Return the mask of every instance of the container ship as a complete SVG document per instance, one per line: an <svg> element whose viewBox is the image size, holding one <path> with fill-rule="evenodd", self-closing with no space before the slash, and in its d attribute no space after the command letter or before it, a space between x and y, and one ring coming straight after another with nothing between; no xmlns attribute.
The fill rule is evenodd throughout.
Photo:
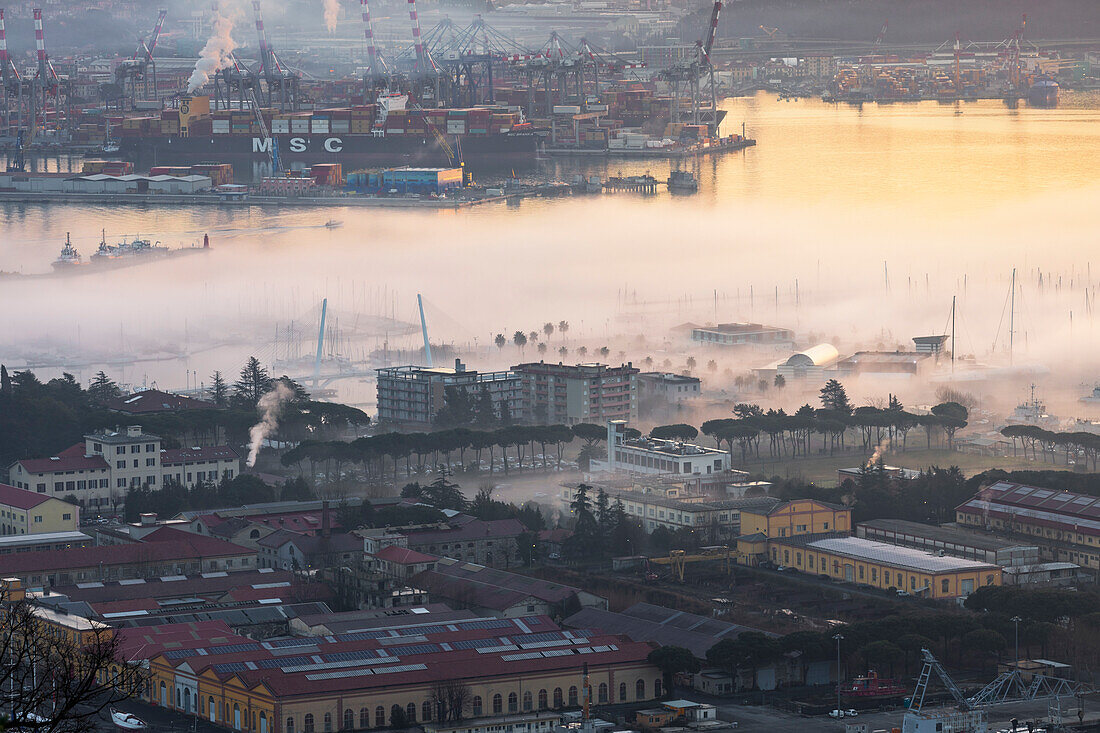
<svg viewBox="0 0 1100 733"><path fill-rule="evenodd" d="M535 162L539 138L519 112L497 107L480 107L464 109L405 109L405 95L391 95L377 104L299 112L260 109L270 135L265 138L253 110L211 110L209 97L184 98L178 109L163 110L158 116L111 119L111 137L118 142L121 154L144 167L210 160L235 164L268 161L272 148L277 149L279 160L288 167L294 164L340 163L345 169L376 166L455 166L462 163L471 168L507 167Z"/></svg>

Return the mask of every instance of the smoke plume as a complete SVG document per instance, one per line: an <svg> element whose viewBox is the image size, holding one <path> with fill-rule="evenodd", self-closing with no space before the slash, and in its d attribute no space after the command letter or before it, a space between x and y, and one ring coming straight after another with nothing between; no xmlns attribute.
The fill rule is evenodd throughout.
<svg viewBox="0 0 1100 733"><path fill-rule="evenodd" d="M889 451L891 442L889 437L885 437L876 445L873 454L867 462L866 467L869 469L874 467L882 456Z"/></svg>
<svg viewBox="0 0 1100 733"><path fill-rule="evenodd" d="M277 381L273 389L261 396L257 404L257 409L261 415L260 421L250 428L250 448L247 463L247 467L254 467L263 441L277 429L279 419L285 406L294 396L294 392L281 381Z"/></svg>
<svg viewBox="0 0 1100 733"><path fill-rule="evenodd" d="M324 20L327 30L331 33L335 32L340 9L339 0L323 0L323 4Z"/></svg>
<svg viewBox="0 0 1100 733"><path fill-rule="evenodd" d="M188 85L188 93L193 93L209 82L211 75L230 64L231 54L236 45L231 36L234 23L232 18L218 12L215 18L213 30L213 34L200 53L200 57L190 78Z"/></svg>

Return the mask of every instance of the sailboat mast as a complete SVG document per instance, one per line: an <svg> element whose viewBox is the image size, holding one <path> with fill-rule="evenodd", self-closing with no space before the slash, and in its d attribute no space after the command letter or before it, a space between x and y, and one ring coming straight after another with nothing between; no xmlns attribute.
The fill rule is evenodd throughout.
<svg viewBox="0 0 1100 733"><path fill-rule="evenodd" d="M1009 353L1010 359L1010 366L1013 362L1014 350L1014 310L1015 290L1016 268L1013 268L1012 275L1012 280L1010 302L1010 333L1009 331L1010 345Z"/></svg>
<svg viewBox="0 0 1100 733"><path fill-rule="evenodd" d="M956 304L956 296L953 296L952 302L951 319L951 370L954 374L955 362L955 353L956 349L955 338L955 326Z"/></svg>

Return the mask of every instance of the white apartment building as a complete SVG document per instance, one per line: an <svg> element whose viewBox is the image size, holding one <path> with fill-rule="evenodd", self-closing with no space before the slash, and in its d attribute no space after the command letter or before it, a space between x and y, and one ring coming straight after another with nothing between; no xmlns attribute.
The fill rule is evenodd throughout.
<svg viewBox="0 0 1100 733"><path fill-rule="evenodd" d="M591 460L590 471L623 472L639 474L667 474L704 475L729 471L731 467L731 459L728 452L713 448L675 441L646 438L626 438L628 422L621 420L612 420L607 422L607 460Z"/></svg>

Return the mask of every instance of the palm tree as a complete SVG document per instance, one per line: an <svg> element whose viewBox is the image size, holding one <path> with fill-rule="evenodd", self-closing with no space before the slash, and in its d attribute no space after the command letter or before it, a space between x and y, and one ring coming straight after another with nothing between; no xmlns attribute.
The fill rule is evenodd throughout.
<svg viewBox="0 0 1100 733"><path fill-rule="evenodd" d="M547 349L547 344L544 342L539 342L537 345L537 349L540 355L546 353Z"/></svg>
<svg viewBox="0 0 1100 733"><path fill-rule="evenodd" d="M558 330L564 339L565 335L569 329L569 325L567 321L561 320L558 325Z"/></svg>
<svg viewBox="0 0 1100 733"><path fill-rule="evenodd" d="M513 336L513 341L516 346L521 349L521 354L526 346L528 340L526 335L524 332L517 330Z"/></svg>
<svg viewBox="0 0 1100 733"><path fill-rule="evenodd" d="M581 346L576 349L577 354L582 358L587 355L587 347Z"/></svg>
<svg viewBox="0 0 1100 733"><path fill-rule="evenodd" d="M559 355L564 359L568 354L569 349L565 346L561 346L558 350Z"/></svg>
<svg viewBox="0 0 1100 733"><path fill-rule="evenodd" d="M555 329L554 323L548 322L543 325L543 332L549 340L552 335Z"/></svg>
<svg viewBox="0 0 1100 733"><path fill-rule="evenodd" d="M538 341L539 336L537 331L532 331L528 333L528 340L533 343Z"/></svg>
<svg viewBox="0 0 1100 733"><path fill-rule="evenodd" d="M506 338L503 334L499 333L495 336L494 342L498 349L503 349L507 342Z"/></svg>

